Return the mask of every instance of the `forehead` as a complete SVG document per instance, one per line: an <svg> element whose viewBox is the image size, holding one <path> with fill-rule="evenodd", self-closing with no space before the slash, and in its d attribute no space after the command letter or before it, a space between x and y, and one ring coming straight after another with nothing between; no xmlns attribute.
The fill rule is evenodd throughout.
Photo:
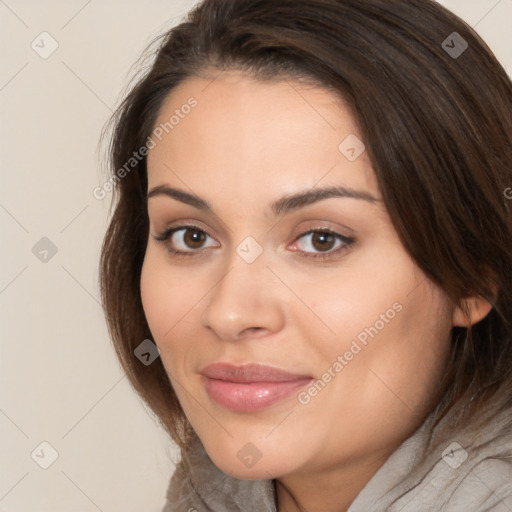
<svg viewBox="0 0 512 512"><path fill-rule="evenodd" d="M153 134L158 130L158 137L153 136L155 145L148 154L148 169L149 187L165 184L183 184L193 189L206 192L213 197L228 186L235 186L240 195L268 194L272 192L293 193L294 189L322 185L343 185L366 190L377 196L378 189L370 160L364 150L357 159L352 157L363 149L362 137L351 112L341 97L326 89L289 80L266 82L256 80L238 72L231 71L209 78L190 78L171 91L160 109Z"/></svg>

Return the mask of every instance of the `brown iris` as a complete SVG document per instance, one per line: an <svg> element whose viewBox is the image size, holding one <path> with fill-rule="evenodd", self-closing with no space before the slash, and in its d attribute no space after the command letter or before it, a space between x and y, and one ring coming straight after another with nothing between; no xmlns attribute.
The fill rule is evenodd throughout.
<svg viewBox="0 0 512 512"><path fill-rule="evenodd" d="M192 249L196 249L200 248L204 243L206 239L206 233L196 229L186 229L184 236L184 241L187 246Z"/></svg>
<svg viewBox="0 0 512 512"><path fill-rule="evenodd" d="M312 244L315 249L319 251L327 251L333 248L336 241L336 237L332 234L327 232L314 232L312 235Z"/></svg>

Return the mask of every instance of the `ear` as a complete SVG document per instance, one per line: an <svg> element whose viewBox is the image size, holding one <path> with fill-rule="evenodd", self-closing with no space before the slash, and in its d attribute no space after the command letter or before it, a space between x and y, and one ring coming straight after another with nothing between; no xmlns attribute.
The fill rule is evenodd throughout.
<svg viewBox="0 0 512 512"><path fill-rule="evenodd" d="M488 315L493 306L491 303L481 297L476 297L472 296L462 300L461 305L454 308L452 320L453 326L456 326L468 328L472 325L477 323Z"/></svg>

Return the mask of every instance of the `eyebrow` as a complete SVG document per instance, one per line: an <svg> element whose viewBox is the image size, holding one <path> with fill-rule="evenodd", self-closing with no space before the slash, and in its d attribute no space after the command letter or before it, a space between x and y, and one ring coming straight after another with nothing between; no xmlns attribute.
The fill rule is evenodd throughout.
<svg viewBox="0 0 512 512"><path fill-rule="evenodd" d="M276 201L271 204L271 209L275 216L285 214L326 199L335 198L349 198L361 200L371 203L379 202L382 200L376 198L366 191L355 190L351 188L340 186L332 186L334 187L316 188L285 196ZM158 196L167 196L181 202L192 206L202 211L213 212L213 209L207 201L194 194L178 189L164 185L154 187L150 190L147 196L148 199Z"/></svg>

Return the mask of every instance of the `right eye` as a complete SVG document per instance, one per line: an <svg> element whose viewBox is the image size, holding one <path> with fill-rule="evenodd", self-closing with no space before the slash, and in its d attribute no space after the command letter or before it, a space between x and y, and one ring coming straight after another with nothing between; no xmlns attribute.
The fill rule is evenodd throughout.
<svg viewBox="0 0 512 512"><path fill-rule="evenodd" d="M161 235L157 236L156 240L165 244L171 254L191 256L209 247L214 247L218 246L212 237L203 230L195 226L178 226L167 231Z"/></svg>

